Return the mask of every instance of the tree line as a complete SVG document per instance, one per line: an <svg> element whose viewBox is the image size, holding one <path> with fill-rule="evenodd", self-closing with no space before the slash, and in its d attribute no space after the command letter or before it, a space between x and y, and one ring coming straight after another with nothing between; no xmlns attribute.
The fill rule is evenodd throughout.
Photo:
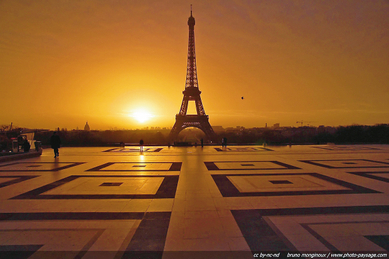
<svg viewBox="0 0 389 259"><path fill-rule="evenodd" d="M272 128L241 128L233 130L227 130L216 132L220 143L222 138L227 138L229 144L263 144L276 145L299 144L324 144L328 143L343 144L389 144L389 124L379 124L381 125L367 126L358 125L335 127L287 127L274 129ZM167 145L170 130L117 130L95 131L72 130L72 131L61 130L59 133L61 140L63 146L109 146L116 145L122 142L128 144L138 144L140 139L144 139L145 145ZM50 145L50 138L53 132L45 131L36 131L35 135L35 139L42 142L42 145ZM201 143L198 140L197 144Z"/></svg>

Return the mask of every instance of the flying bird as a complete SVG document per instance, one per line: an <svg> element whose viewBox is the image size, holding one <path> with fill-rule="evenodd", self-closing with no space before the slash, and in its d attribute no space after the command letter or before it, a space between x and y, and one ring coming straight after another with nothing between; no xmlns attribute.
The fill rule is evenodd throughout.
<svg viewBox="0 0 389 259"><path fill-rule="evenodd" d="M243 100L244 98L242 95L241 99Z"/></svg>

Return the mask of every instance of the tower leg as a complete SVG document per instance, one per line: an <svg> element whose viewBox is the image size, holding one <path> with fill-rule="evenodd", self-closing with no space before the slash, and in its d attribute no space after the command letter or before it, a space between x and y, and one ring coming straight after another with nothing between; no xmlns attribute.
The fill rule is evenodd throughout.
<svg viewBox="0 0 389 259"><path fill-rule="evenodd" d="M181 116L177 115L176 117L176 121L169 135L169 141L172 142L176 141L178 136L180 132L186 128L190 127L194 127L199 129L203 131L209 140L213 142L213 143L217 143L217 140L216 135L212 128L212 127L209 122L207 116Z"/></svg>

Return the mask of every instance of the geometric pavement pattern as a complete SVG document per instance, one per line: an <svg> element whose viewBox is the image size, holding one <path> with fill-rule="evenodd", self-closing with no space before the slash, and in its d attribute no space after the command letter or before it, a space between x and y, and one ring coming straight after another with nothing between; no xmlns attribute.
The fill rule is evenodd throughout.
<svg viewBox="0 0 389 259"><path fill-rule="evenodd" d="M333 160L299 160L302 162L327 168L335 169L346 168L388 168L389 166L389 162L377 161L365 159L335 159Z"/></svg>
<svg viewBox="0 0 389 259"><path fill-rule="evenodd" d="M224 148L215 148L216 151L221 152L225 151L236 152L250 152L267 151L273 151L273 150L268 148L262 147L233 147L227 148L228 147Z"/></svg>
<svg viewBox="0 0 389 259"><path fill-rule="evenodd" d="M61 157L54 159L51 150L43 150L42 156L18 161L0 163L0 258L258 258L304 257L309 258L367 258L387 256L389 248L389 172L384 169L388 167L389 145L324 146L311 146L271 147L271 152L260 146L229 147L226 151L235 152L220 152L217 147L144 147L145 153L127 151L117 156L115 149L99 148L78 149L74 148L62 148Z"/></svg>
<svg viewBox="0 0 389 259"><path fill-rule="evenodd" d="M50 162L14 162L10 163L0 164L0 172L18 172L22 171L26 172L37 171L58 171L62 170L83 164L83 162L54 162L56 163Z"/></svg>
<svg viewBox="0 0 389 259"><path fill-rule="evenodd" d="M368 178L373 179L384 182L389 183L389 171L376 171L372 172L347 172L351 174L357 175Z"/></svg>
<svg viewBox="0 0 389 259"><path fill-rule="evenodd" d="M265 174L257 175L251 174L212 175L212 176L220 191L223 197L261 196L275 196L298 195L313 195L336 194L370 193L380 193L377 191L319 174L315 173L294 173L292 174Z"/></svg>
<svg viewBox="0 0 389 259"><path fill-rule="evenodd" d="M232 211L235 218L252 251L260 251L264 252L281 251L320 252L326 251L339 252L346 252L355 251L357 243L357 252L365 252L378 251L383 252L387 251L387 243L381 241L386 241L389 234L389 206L366 206L362 207L342 207L328 208L324 207L297 209L239 210ZM315 218L318 214L322 215L320 219ZM365 214L378 212L380 214ZM272 240L272 242L264 242L267 240Z"/></svg>
<svg viewBox="0 0 389 259"><path fill-rule="evenodd" d="M178 181L178 176L146 175L129 176L127 175L122 176L110 175L72 175L65 178L14 197L11 199L127 199L174 198L176 188Z"/></svg>
<svg viewBox="0 0 389 259"><path fill-rule="evenodd" d="M337 151L352 151L369 150L380 150L380 148L378 147L367 146L359 145L329 145L327 146L312 146L312 148L322 149L326 150Z"/></svg>
<svg viewBox="0 0 389 259"><path fill-rule="evenodd" d="M103 152L121 152L125 153L130 152L141 152L140 149L141 148L114 148L110 149L102 151ZM159 152L164 148L144 148L142 152Z"/></svg>

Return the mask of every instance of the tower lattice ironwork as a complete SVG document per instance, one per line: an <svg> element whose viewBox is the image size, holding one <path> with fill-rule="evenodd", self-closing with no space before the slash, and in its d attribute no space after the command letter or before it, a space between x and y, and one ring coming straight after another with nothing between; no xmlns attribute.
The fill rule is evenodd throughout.
<svg viewBox="0 0 389 259"><path fill-rule="evenodd" d="M195 20L192 14L192 9L191 11L191 15L188 20L189 32L188 52L187 69L185 89L183 92L183 99L179 113L176 116L176 121L170 133L169 137L170 141L175 141L179 133L184 129L188 127L195 127L200 129L206 134L207 138L211 141L216 141L216 135L212 127L209 122L209 118L206 114L200 97L201 91L199 90L198 83L196 61L195 47L194 30ZM189 101L194 101L196 109L197 114L191 115L187 115L188 105Z"/></svg>

